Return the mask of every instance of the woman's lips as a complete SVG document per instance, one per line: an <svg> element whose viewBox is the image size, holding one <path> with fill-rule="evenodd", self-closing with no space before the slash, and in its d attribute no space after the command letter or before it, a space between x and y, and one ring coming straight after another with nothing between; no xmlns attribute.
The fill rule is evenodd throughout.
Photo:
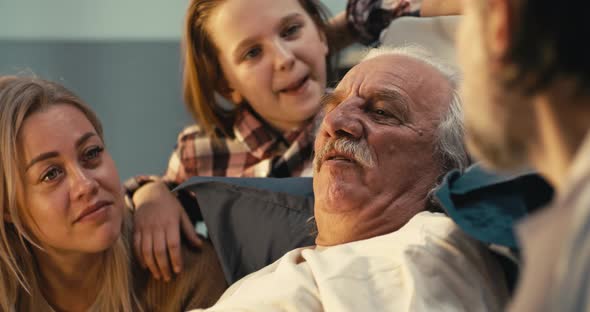
<svg viewBox="0 0 590 312"><path fill-rule="evenodd" d="M106 215L107 209L114 203L109 201L101 201L89 206L81 212L75 220L74 223L84 222L89 221L95 220L103 218Z"/></svg>

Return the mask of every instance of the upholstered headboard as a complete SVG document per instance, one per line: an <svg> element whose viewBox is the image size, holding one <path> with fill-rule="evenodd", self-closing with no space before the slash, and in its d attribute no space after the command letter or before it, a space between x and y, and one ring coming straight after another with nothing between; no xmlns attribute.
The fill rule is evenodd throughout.
<svg viewBox="0 0 590 312"><path fill-rule="evenodd" d="M429 18L405 17L395 20L382 35L382 44L394 46L414 44L419 45L429 50L437 56L452 65L456 65L455 46L454 48L455 34L461 16L444 16Z"/></svg>

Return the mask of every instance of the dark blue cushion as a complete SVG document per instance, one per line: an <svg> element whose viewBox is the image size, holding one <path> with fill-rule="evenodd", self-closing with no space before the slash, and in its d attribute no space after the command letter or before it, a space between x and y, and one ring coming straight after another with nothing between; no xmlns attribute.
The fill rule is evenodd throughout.
<svg viewBox="0 0 590 312"><path fill-rule="evenodd" d="M313 228L308 221L313 214L313 191L311 178L238 178L216 177L193 177L175 189L192 191L197 197L198 207L184 207L189 209L199 208L203 219L207 227L209 236L215 248L227 281L230 285L247 274L254 272L275 261L289 251L298 247L314 245L315 237L312 233Z"/></svg>
<svg viewBox="0 0 590 312"><path fill-rule="evenodd" d="M270 178L252 178L230 177L191 177L184 183L179 186L178 189L185 188L189 186L205 182L218 182L258 189L289 194L304 197L313 197L313 183L311 177Z"/></svg>

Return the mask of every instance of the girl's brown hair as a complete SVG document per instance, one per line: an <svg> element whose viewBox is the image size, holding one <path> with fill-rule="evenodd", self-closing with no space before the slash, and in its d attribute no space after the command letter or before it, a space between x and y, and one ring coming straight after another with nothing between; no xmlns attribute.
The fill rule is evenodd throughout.
<svg viewBox="0 0 590 312"><path fill-rule="evenodd" d="M224 77L217 57L218 53L210 35L206 29L207 22L214 10L226 0L192 0L189 5L185 21L182 47L184 60L183 69L183 94L185 104L193 117L208 135L215 137L222 135L233 137L232 127L235 112L226 110L217 104L216 94L226 95L230 92ZM327 11L318 0L299 0L300 4L310 16L319 30L325 35L327 31ZM327 65L329 73L331 68L330 56L328 56Z"/></svg>

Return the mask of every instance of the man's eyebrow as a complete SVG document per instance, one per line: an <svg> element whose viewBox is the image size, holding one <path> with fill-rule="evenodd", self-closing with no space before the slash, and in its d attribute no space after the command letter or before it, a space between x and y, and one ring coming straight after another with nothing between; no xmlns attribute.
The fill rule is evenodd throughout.
<svg viewBox="0 0 590 312"><path fill-rule="evenodd" d="M326 93L321 99L320 102L320 106L324 109L326 109L337 106L339 103L343 101L344 97L345 96L341 93L343 92L335 91L334 91Z"/></svg>
<svg viewBox="0 0 590 312"><path fill-rule="evenodd" d="M35 157L27 164L25 168L25 173L29 169L35 164L44 160L45 160L56 157L60 154L56 151L52 151L50 152L43 153ZM89 139L94 136L96 136L96 134L92 132L87 132L78 139L77 139L75 143L75 147L78 148L82 145Z"/></svg>
<svg viewBox="0 0 590 312"><path fill-rule="evenodd" d="M245 39L241 41L240 41L233 51L233 55L235 59L239 59L244 49L249 46L253 44L252 43L256 41L256 37L249 37ZM278 24L278 28L281 28L292 20L302 16L302 14L298 13L293 13L288 15L287 15L282 18L281 19Z"/></svg>
<svg viewBox="0 0 590 312"><path fill-rule="evenodd" d="M399 115L398 117L404 120L408 120L409 115L410 111L410 104L406 96L395 90L387 89L382 89L384 90L379 90L373 93L370 98L370 101L375 102L382 102L390 104L395 109Z"/></svg>

